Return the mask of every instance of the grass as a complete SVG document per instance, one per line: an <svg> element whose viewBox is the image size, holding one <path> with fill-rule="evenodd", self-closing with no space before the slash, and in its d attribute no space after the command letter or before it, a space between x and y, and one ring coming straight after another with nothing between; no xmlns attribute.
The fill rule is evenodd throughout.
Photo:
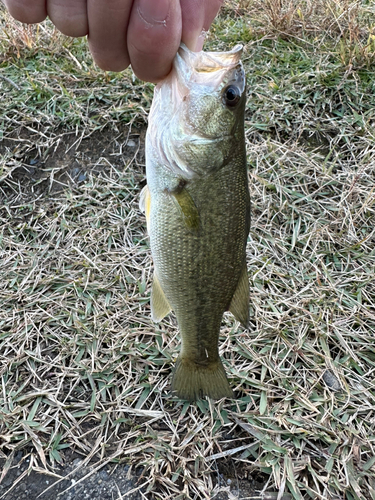
<svg viewBox="0 0 375 500"><path fill-rule="evenodd" d="M157 326L150 321L149 299L152 265L144 219L137 206L144 179L143 130L152 97L152 86L136 80L129 69L121 74L102 73L92 62L86 42L61 36L48 22L32 28L21 27L0 10L0 96L1 100L0 183L0 374L3 388L0 398L0 455L7 458L5 473L18 450L26 450L31 469L53 471L69 448L93 459L97 467L110 460L145 468L139 483L147 496L158 498L208 498L229 488L216 480L220 472L237 487L260 472L262 493L279 492L280 498L375 499L375 344L375 150L374 127L375 122L373 2L338 0L299 1L295 0L243 0L226 4L212 28L206 47L213 50L225 49L242 39L248 82L246 131L252 204L252 226L248 244L248 266L251 283L251 329L244 332L229 314L224 317L220 348L230 380L239 397L234 401L184 403L170 396L168 390L172 363L178 353L179 335L173 315ZM259 490L248 498L262 498Z"/></svg>

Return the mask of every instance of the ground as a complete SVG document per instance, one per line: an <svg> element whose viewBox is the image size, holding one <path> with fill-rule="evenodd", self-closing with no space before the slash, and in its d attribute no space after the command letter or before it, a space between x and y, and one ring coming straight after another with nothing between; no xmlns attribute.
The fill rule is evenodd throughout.
<svg viewBox="0 0 375 500"><path fill-rule="evenodd" d="M129 467L109 464L104 465L98 470L82 463L82 459L78 456L65 457L66 462L64 466L58 467L55 473L65 478L60 480L56 476L33 472L27 474L28 465L27 461L22 462L23 454L20 450L15 457L14 466L9 472L0 486L0 494L7 500L44 498L45 499L55 499L60 498L65 500L82 499L107 499L118 498L119 493L126 496L130 500L137 500L142 498L136 483L137 475Z"/></svg>
<svg viewBox="0 0 375 500"><path fill-rule="evenodd" d="M133 469L127 465L105 463L99 466L84 464L81 456L67 453L64 459L64 465L56 468L54 475L33 471L27 475L29 461L23 461L23 454L20 450L15 457L13 466L0 486L0 495L7 500L21 500L26 499L33 500L38 498L47 500L51 499L72 500L78 499L107 500L126 498L130 500L136 500L144 498L147 493L144 488L138 485L142 477L142 471ZM242 480L235 476L231 478L217 471L215 496L216 500L225 500L233 498L257 498L257 492L261 490L265 484L264 475L258 473L246 480ZM268 500L276 500L277 494L268 493L264 498ZM291 500L291 495L284 494L282 500Z"/></svg>

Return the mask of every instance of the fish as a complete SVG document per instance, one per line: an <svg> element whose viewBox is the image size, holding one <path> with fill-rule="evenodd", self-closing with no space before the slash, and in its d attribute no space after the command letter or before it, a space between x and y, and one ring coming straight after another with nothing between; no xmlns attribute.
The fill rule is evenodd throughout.
<svg viewBox="0 0 375 500"><path fill-rule="evenodd" d="M176 361L171 385L173 394L182 400L195 401L206 396L214 400L234 397L219 355L219 336L223 313L228 310L247 329L249 320L249 282L246 259L246 245L250 227L250 198L247 173L244 120L246 97L246 78L241 60L242 46L238 45L228 52L193 52L181 43L169 75L156 86L150 111L146 136L146 173L147 183L140 195L140 208L145 213L154 269L150 303L152 320L159 323L171 310L175 313L181 336L181 350Z"/></svg>

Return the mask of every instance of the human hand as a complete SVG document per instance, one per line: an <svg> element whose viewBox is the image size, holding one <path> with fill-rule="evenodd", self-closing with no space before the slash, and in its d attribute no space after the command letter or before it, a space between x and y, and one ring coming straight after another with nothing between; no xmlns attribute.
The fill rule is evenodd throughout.
<svg viewBox="0 0 375 500"><path fill-rule="evenodd" d="M59 31L66 35L74 37L88 36L89 47L95 61L102 69L112 71L121 71L131 64L134 72L141 79L156 83L168 74L181 41L192 50L201 50L204 42L203 32L208 30L221 5L224 0L15 0L3 0L12 17L24 23L31 24L41 22L48 16Z"/></svg>

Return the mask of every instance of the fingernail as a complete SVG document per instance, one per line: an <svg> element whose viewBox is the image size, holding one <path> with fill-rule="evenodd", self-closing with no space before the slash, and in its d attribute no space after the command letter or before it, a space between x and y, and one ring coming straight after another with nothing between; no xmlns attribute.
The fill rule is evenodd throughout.
<svg viewBox="0 0 375 500"><path fill-rule="evenodd" d="M155 25L153 24L165 23L168 17L170 8L170 0L139 0L138 9L141 18L148 24Z"/></svg>

